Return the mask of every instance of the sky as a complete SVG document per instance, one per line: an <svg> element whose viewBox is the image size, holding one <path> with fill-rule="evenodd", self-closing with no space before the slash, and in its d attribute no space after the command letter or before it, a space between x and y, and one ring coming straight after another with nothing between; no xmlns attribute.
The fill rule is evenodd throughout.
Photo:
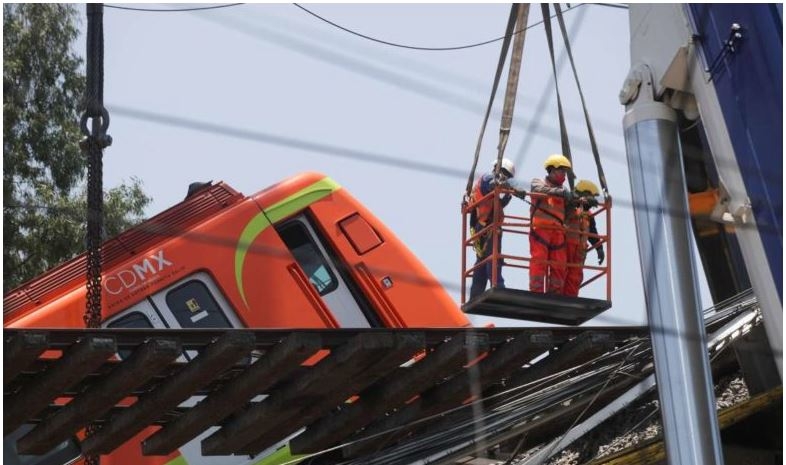
<svg viewBox="0 0 786 465"><path fill-rule="evenodd" d="M501 41L456 51L413 50L381 44L338 29L291 4L244 4L226 8L189 12L146 12L104 8L104 103L110 115L113 145L104 151L104 185L106 189L137 176L153 200L146 213L150 217L182 200L191 181L222 180L248 196L296 173L313 170L331 176L387 224L429 268L458 302L460 294L461 248L461 204L500 53ZM575 4L563 15L612 197L612 308L588 325L646 325L646 318L622 128L624 109L617 97L630 65L627 10L608 6ZM304 7L341 26L384 41L421 47L442 48L478 43L504 36L510 4L444 4L309 4ZM505 155L517 162L517 177L525 182L544 175L542 163L547 155L560 152L559 127L552 71L538 4L530 11L513 126ZM598 182L576 86L554 21L559 83L577 176ZM484 138L478 170L487 171L495 159L505 81L504 76ZM507 287L527 288L527 275L506 271ZM107 4L120 6L170 9L196 6L191 4ZM473 317L474 324L522 325L513 320ZM586 297L605 298L604 282L581 293ZM515 198L506 212L523 215L529 207ZM518 243L507 237L503 249L516 249ZM84 54L84 35L75 48ZM82 4L82 30L87 28Z"/></svg>

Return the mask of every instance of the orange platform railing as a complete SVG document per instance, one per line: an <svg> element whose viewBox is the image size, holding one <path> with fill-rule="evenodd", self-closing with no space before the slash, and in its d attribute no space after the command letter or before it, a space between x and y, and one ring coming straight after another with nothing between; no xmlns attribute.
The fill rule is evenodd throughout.
<svg viewBox="0 0 786 465"><path fill-rule="evenodd" d="M529 270L532 257L527 253L516 253L519 251L528 252L531 223L531 205L537 199L547 195L528 192L513 198L503 212L500 197L505 194L514 194L513 189L497 186L493 191L477 201L466 202L462 207L462 258L461 301L463 305L467 300L467 280L471 278L476 270L490 262L491 266L490 286L495 289L500 280L499 271L504 268L509 268ZM605 289L595 290L597 297L610 302L611 294L611 264L612 260L611 233L611 199L607 198L600 204L587 213L596 219L598 234L564 226L555 226L564 230L566 234L571 232L599 239L595 244L585 243L587 254L603 245L606 259L602 265L591 265L589 255L584 263L567 263L567 267L581 267L584 271L584 278L580 287L580 293L589 285L601 279L605 280ZM478 231L470 231L470 215L480 203L493 201L493 221ZM482 260L469 265L468 260L468 253L475 258L474 245L478 238L491 234L492 252ZM514 289L528 290L528 281L524 281L527 285L512 285L508 278L506 287ZM514 237L503 246L501 238L504 232L506 238ZM526 214L508 214L514 211L524 211ZM551 264L555 262L543 261L540 263ZM548 290L548 280L544 288Z"/></svg>

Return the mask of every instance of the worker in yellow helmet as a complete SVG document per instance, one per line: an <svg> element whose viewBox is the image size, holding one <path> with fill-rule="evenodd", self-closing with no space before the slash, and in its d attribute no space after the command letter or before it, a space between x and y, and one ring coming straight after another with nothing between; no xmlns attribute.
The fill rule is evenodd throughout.
<svg viewBox="0 0 786 465"><path fill-rule="evenodd" d="M489 225L494 219L493 198L482 199L492 191L496 185L506 185L515 175L515 165L509 158L503 158L498 170L496 159L492 166L492 171L482 175L475 182L470 199L473 204L479 201L470 215L470 234L473 235ZM492 279L492 262L490 261L484 265L474 270L472 276L472 282L470 290L470 300L484 292L487 284ZM474 245L476 255L476 265L491 255L493 251L492 235L490 231L476 238ZM504 289L505 285L501 270L502 266L501 258L497 263L497 280L496 287ZM506 194L500 197L500 206L504 209L511 200L511 194ZM501 230L497 237L499 246L501 251Z"/></svg>
<svg viewBox="0 0 786 465"><path fill-rule="evenodd" d="M529 288L531 292L562 294L566 272L567 251L564 224L566 212L566 207L572 196L570 189L563 186L568 172L572 167L569 159L562 154L554 154L546 158L544 165L548 175L543 179L538 178L532 179L531 192L546 196L533 196L531 211L531 225L529 237L531 255Z"/></svg>
<svg viewBox="0 0 786 465"><path fill-rule="evenodd" d="M563 295L577 297L583 278L583 266L585 262L587 250L586 246L587 242L596 250L599 266L605 259L605 252L599 238L591 237L588 233L598 235L597 228L594 216L590 214L591 209L598 206L597 198L599 194L599 189L594 183L588 180L580 180L574 185L573 200L568 208L565 224L566 228L567 260L568 265L574 264L580 266L568 266L563 291Z"/></svg>

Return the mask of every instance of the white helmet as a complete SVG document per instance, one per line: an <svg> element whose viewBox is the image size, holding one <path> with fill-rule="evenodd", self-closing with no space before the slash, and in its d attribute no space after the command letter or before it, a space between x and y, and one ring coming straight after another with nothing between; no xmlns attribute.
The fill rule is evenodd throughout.
<svg viewBox="0 0 786 465"><path fill-rule="evenodd" d="M510 178L515 177L516 170L515 165L511 159L507 158L503 158L501 162L501 168L510 173ZM496 171L497 162L495 159L492 166L492 170Z"/></svg>

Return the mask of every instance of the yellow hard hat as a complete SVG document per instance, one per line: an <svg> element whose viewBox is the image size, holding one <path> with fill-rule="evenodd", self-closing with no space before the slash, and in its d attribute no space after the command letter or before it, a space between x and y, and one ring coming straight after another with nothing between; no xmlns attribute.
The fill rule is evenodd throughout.
<svg viewBox="0 0 786 465"><path fill-rule="evenodd" d="M552 154L545 159L544 166L547 170L550 167L558 168L561 167L565 168L570 169L572 168L570 160L562 154Z"/></svg>
<svg viewBox="0 0 786 465"><path fill-rule="evenodd" d="M578 192L589 192L594 196L598 196L600 192L596 184L591 181L587 180L580 180L575 184L574 190Z"/></svg>

